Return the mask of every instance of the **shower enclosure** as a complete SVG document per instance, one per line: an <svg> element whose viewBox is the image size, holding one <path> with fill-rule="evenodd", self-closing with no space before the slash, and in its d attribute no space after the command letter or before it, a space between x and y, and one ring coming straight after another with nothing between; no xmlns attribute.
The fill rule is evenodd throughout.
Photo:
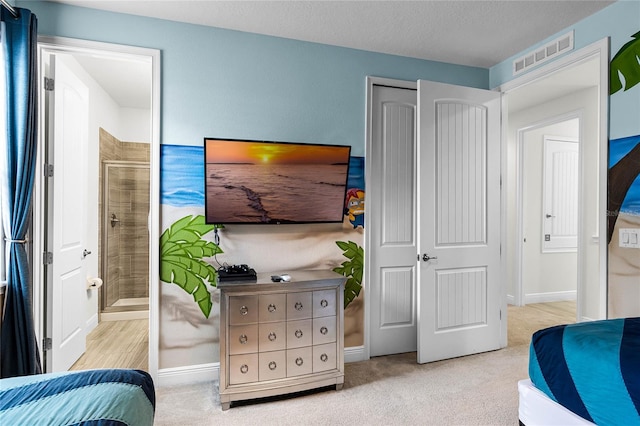
<svg viewBox="0 0 640 426"><path fill-rule="evenodd" d="M130 161L103 161L103 180L101 273L103 278L101 301L101 319L129 319L138 317L142 318L148 316L149 286L149 272L148 268L149 248L149 236L148 227L150 179L149 163Z"/></svg>

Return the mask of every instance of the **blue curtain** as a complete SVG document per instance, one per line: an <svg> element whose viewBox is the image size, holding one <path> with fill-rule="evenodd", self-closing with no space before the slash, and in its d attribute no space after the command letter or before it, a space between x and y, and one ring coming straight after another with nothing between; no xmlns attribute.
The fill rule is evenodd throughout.
<svg viewBox="0 0 640 426"><path fill-rule="evenodd" d="M0 170L7 175L2 180L7 187L4 192L9 200L3 200L3 209L8 206L9 222L9 232L5 229L5 238L8 243L9 260L7 267L7 282L5 308L1 337L1 378L42 373L35 334L31 303L31 282L29 261L25 242L30 222L32 196L37 147L37 18L29 10L17 8L19 17L15 17L2 6L1 19L5 27L5 35L2 39L5 60L3 74L6 78L6 144L0 155L6 155L7 170Z"/></svg>

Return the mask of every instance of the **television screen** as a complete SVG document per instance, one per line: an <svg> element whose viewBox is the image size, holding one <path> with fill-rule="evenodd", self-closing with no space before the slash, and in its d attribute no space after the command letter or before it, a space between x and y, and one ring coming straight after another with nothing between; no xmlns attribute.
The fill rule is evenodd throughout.
<svg viewBox="0 0 640 426"><path fill-rule="evenodd" d="M342 222L343 218L351 146L236 140L204 138L205 168L205 214L207 223L218 224L262 223L266 224Z"/></svg>

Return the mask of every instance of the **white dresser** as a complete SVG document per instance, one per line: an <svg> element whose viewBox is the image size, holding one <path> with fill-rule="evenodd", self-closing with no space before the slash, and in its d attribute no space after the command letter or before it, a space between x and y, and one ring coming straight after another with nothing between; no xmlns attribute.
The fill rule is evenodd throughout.
<svg viewBox="0 0 640 426"><path fill-rule="evenodd" d="M221 290L220 313L220 369L219 392L223 411L228 409L232 401L260 398L335 385L336 390L340 390L344 382L344 373L343 288L346 278L332 271L325 270L291 271L291 282L271 282L271 274L258 274L256 283L238 282L220 282L217 287Z"/></svg>

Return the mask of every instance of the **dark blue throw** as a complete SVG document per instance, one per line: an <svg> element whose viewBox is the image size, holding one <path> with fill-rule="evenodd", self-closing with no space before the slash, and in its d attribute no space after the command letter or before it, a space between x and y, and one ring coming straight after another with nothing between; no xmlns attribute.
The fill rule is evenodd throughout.
<svg viewBox="0 0 640 426"><path fill-rule="evenodd" d="M583 418L599 425L640 425L640 318L629 318L588 322L553 327L537 331L533 336L530 351L529 374L534 385L552 399Z"/></svg>

